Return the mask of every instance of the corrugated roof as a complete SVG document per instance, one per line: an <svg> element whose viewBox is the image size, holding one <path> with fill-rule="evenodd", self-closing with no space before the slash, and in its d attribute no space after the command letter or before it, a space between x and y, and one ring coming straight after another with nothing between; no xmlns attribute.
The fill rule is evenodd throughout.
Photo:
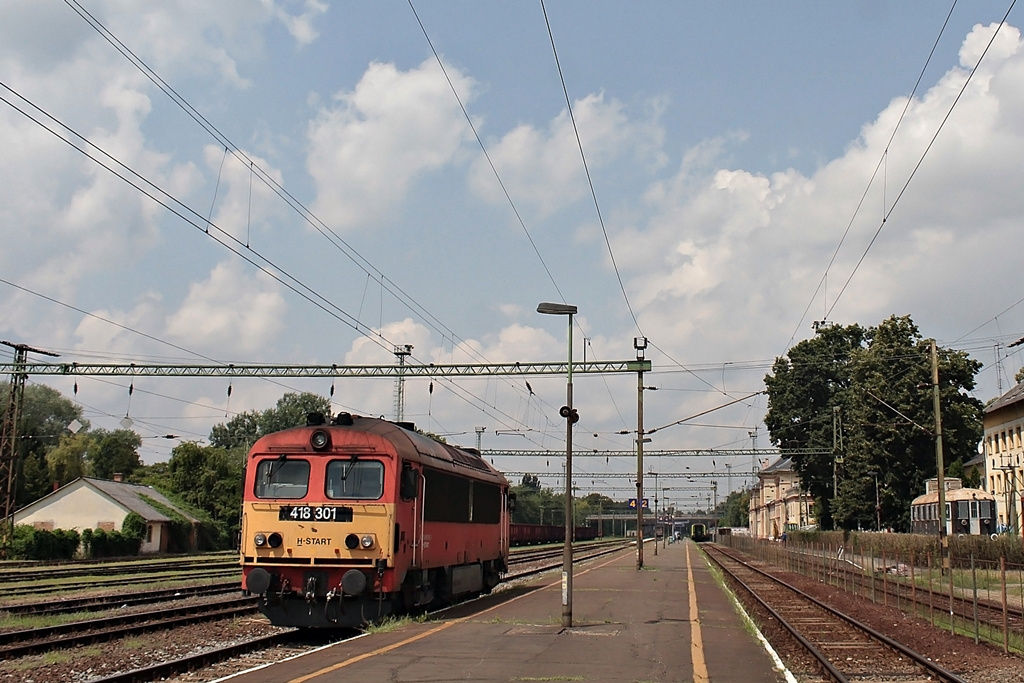
<svg viewBox="0 0 1024 683"><path fill-rule="evenodd" d="M168 522L172 519L161 511L148 503L143 497L148 498L177 512L194 523L200 521L182 510L154 488L146 486L86 477L81 477L84 481L129 510L138 514L148 521L161 522Z"/></svg>

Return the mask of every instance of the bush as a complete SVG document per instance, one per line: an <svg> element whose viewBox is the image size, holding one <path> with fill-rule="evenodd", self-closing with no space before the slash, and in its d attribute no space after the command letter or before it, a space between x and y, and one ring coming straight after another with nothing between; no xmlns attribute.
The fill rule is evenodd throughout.
<svg viewBox="0 0 1024 683"><path fill-rule="evenodd" d="M125 518L122 524L121 532L125 537L137 539L140 543L145 536L148 524L142 516L134 512L130 512Z"/></svg>
<svg viewBox="0 0 1024 683"><path fill-rule="evenodd" d="M108 532L101 529L92 530L87 556L93 558L102 558L132 556L137 555L141 542L141 536L137 538L131 537L121 532L115 531Z"/></svg>
<svg viewBox="0 0 1024 683"><path fill-rule="evenodd" d="M52 531L41 529L36 529L28 525L17 525L14 530L14 536L12 544L12 557L17 559L34 560L68 560L74 557L79 547L80 537L78 531L58 529Z"/></svg>

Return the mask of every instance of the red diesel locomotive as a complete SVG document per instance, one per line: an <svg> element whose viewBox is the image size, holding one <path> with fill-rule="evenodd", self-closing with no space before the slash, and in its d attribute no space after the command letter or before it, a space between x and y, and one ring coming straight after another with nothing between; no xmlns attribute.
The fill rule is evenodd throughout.
<svg viewBox="0 0 1024 683"><path fill-rule="evenodd" d="M341 413L328 424L322 415L312 414L306 426L265 435L252 446L246 461L240 549L244 591L260 596L259 609L274 625L308 627L359 627L393 613L445 604L460 596L488 591L497 584L508 566L510 505L508 480L476 452L449 446L415 432L411 425Z"/></svg>

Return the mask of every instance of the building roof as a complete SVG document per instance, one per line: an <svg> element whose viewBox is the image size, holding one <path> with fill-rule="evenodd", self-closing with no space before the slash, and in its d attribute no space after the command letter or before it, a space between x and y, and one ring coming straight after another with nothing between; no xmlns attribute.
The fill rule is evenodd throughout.
<svg viewBox="0 0 1024 683"><path fill-rule="evenodd" d="M791 458L787 457L780 457L760 471L763 474L785 472L790 472L794 471L793 462Z"/></svg>
<svg viewBox="0 0 1024 683"><path fill-rule="evenodd" d="M979 453L979 454L969 460L963 464L964 469L971 467L980 467L985 465L985 456L983 453Z"/></svg>
<svg viewBox="0 0 1024 683"><path fill-rule="evenodd" d="M1008 391L987 405L983 410L987 414L996 411L1024 400L1024 382L1020 382L1013 387Z"/></svg>
<svg viewBox="0 0 1024 683"><path fill-rule="evenodd" d="M57 496L71 486L85 486L95 490L128 511L137 513L148 522L171 522L172 518L146 500L151 500L176 512L193 523L200 523L197 519L182 509L157 490L148 486L112 481L90 477L80 477L29 505L25 509L32 507L46 507L48 498Z"/></svg>

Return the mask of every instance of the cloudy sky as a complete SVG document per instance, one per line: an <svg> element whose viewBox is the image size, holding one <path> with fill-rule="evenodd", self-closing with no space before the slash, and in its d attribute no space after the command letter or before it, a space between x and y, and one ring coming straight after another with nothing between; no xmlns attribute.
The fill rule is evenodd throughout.
<svg viewBox="0 0 1024 683"><path fill-rule="evenodd" d="M773 359L812 334L814 320L874 325L891 315L911 315L923 334L983 361L976 396L985 401L1008 389L1023 359L1009 344L1024 335L1019 226L1024 210L1024 46L1011 1L943 4L910 1L682 3L384 1L7 0L0 11L0 338L60 353L62 362L146 363L393 364L395 345L413 345L410 363L556 362L566 358L566 318L537 314L541 300L575 304L574 360L630 360L635 336L649 339L644 426L659 429L647 449L768 448L764 396L738 400L760 390ZM332 392L331 380L79 378L35 378L77 400L94 426L115 429L127 414L144 440L145 461L163 460L177 441L155 438L170 433L198 441L239 411L270 408L284 391ZM565 378L493 378L405 381L404 417L457 443L489 449L564 449ZM630 484L611 475L635 469L635 461L600 454L635 447L636 376L575 375L576 447L594 454L575 463L579 489L623 497ZM333 383L334 410L394 417L396 385L389 379L346 379ZM747 456L650 459L648 470L729 472L733 488L752 467ZM562 461L554 457L497 461L506 471L538 471L553 486Z"/></svg>

